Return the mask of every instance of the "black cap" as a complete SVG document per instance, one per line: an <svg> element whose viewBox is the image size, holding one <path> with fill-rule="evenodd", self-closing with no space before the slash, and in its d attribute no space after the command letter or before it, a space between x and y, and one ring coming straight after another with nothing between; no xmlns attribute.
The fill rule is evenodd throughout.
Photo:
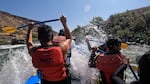
<svg viewBox="0 0 150 84"><path fill-rule="evenodd" d="M112 46L119 46L121 43L122 42L118 39L108 39L106 42L106 44L109 49L112 48L114 47Z"/></svg>
<svg viewBox="0 0 150 84"><path fill-rule="evenodd" d="M59 34L57 35L61 36L65 36L65 34L64 29L60 29Z"/></svg>

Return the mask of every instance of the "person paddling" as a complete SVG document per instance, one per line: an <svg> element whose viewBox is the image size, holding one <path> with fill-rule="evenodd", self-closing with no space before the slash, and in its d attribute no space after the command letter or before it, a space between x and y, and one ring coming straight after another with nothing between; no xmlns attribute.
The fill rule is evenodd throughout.
<svg viewBox="0 0 150 84"><path fill-rule="evenodd" d="M101 54L106 52L107 50L105 43L104 44L97 47L98 46L91 47L90 43L88 38L86 38L86 43L87 41L88 48L91 52L91 53L88 64L90 68L91 67L95 68L96 67L96 63L95 62L98 56L98 54Z"/></svg>
<svg viewBox="0 0 150 84"><path fill-rule="evenodd" d="M58 36L54 36L53 41L54 44L59 45L60 45L66 40L65 33L64 29L60 29L59 34L58 32ZM72 53L71 55L72 49L73 47L74 49L75 44L74 39L72 39L71 46L68 52L67 51L67 55L65 57L65 63L67 67L70 67L70 60Z"/></svg>
<svg viewBox="0 0 150 84"><path fill-rule="evenodd" d="M64 59L65 63L66 70L67 76L67 80L69 83L70 84L71 84L71 73L69 69L70 67L70 60L72 53L71 55L71 50L74 46L75 45L74 40L72 40L70 49L68 50L67 54L64 55L67 55L63 57L65 57L65 61ZM57 45L60 45L66 40L65 33L64 29L60 29L58 36L55 36L53 39L53 43Z"/></svg>
<svg viewBox="0 0 150 84"><path fill-rule="evenodd" d="M150 73L150 50L146 52L146 54L145 52L143 56L139 56L137 57L138 71L139 80L133 81L129 84L149 84L150 77L149 79ZM118 74L127 68L128 65L129 67L129 60L128 59L124 59L123 64L112 74L111 79L113 83L114 84L126 84L125 81L123 81L119 76L118 78Z"/></svg>
<svg viewBox="0 0 150 84"><path fill-rule="evenodd" d="M110 79L111 75L117 68L121 66L123 59L125 56L121 54L120 49L121 51L121 42L116 38L111 38L106 41L106 45L108 49L106 53L100 54L96 60L96 68L99 69L101 75L102 81L103 84L112 84L111 80ZM121 72L120 75L121 78L123 78L123 72Z"/></svg>
<svg viewBox="0 0 150 84"><path fill-rule="evenodd" d="M62 44L57 46L53 44L52 39L53 41L53 31L51 27L46 25L42 25L38 27L38 40L40 41L41 45L37 47L34 46L32 39L32 30L34 26L34 24L30 24L29 27L27 35L26 43L28 50L29 54L31 55L32 59L33 66L39 70L41 70L40 71L42 75L41 84L68 84L66 79L67 77L66 73L66 69L64 65L65 63L64 64L65 55L63 54L67 54L68 50L70 49L71 41L72 37L69 29L68 29L66 17L62 16L61 15L60 20L61 22L64 27L65 35L66 35L66 39Z"/></svg>

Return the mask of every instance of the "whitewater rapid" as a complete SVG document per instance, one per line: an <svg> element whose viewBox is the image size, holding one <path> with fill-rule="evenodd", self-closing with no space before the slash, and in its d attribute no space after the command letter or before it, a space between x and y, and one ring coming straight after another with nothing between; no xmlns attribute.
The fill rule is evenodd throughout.
<svg viewBox="0 0 150 84"><path fill-rule="evenodd" d="M32 66L31 59L27 51L27 49L25 45L2 45L4 46L0 46L0 84L25 84L25 81L34 73L36 69ZM98 75L99 75L98 70L94 68L89 68L88 65L88 60L90 56L90 52L87 47L86 43L82 43L82 44L77 45L72 49L73 53L72 51L71 63L72 67L71 68L71 72L75 77L79 79L77 83L75 84L79 84L80 81L80 84L94 84L95 80L96 80ZM124 49L121 50L122 53L130 58L130 62L135 64L136 63L135 61L136 57L144 54L149 48L148 49L146 45L137 46L133 45L129 45L128 48ZM127 80L125 81L129 82L133 80L135 80L130 70L127 70L126 74Z"/></svg>
<svg viewBox="0 0 150 84"><path fill-rule="evenodd" d="M1 62L0 71L0 84L25 84L26 80L37 70L32 66L31 60L31 57L29 55L27 51L27 49L25 45L2 45L4 46L0 46L0 64ZM83 46L77 45L79 46L75 46L72 50L71 65L71 72L74 76L75 78L80 79L73 84L77 83L76 84L82 83L80 84L91 84L91 81L88 80L91 79L95 77L95 74L96 70L94 69L90 69L88 66L88 61L90 54L91 53L87 50L87 46L85 45L81 45Z"/></svg>
<svg viewBox="0 0 150 84"><path fill-rule="evenodd" d="M26 49L25 45L2 45L4 46L0 46L0 54L1 52L0 57L1 58L0 61L1 64L0 69L1 69L0 74L0 84L25 84L25 80L28 79L28 78L35 69L33 67L31 62L31 58L28 54L27 51L27 47Z"/></svg>

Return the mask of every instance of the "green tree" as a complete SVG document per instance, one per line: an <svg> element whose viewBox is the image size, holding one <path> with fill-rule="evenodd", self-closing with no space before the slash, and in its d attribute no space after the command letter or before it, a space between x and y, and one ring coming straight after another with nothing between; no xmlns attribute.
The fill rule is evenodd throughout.
<svg viewBox="0 0 150 84"><path fill-rule="evenodd" d="M146 22L143 17L138 17L134 22L132 26L133 26L134 30L137 32L144 32L146 27Z"/></svg>

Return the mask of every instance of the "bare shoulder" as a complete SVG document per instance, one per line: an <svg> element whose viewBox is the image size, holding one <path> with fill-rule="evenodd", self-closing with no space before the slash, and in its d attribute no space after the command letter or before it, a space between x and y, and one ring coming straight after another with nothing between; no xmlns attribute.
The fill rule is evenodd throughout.
<svg viewBox="0 0 150 84"><path fill-rule="evenodd" d="M53 42L61 42L66 40L66 37L64 36L54 36L53 38Z"/></svg>

